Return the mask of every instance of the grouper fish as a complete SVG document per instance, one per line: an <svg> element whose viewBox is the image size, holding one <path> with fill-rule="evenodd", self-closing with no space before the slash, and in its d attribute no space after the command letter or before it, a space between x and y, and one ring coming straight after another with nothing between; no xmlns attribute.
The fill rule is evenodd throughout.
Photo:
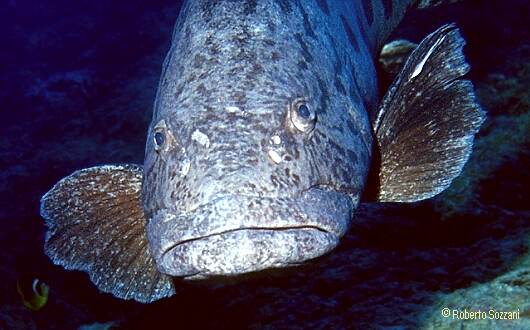
<svg viewBox="0 0 530 330"><path fill-rule="evenodd" d="M462 52L464 41L455 25L445 25L426 37L410 55L388 91L380 98L375 62L382 45L409 8L431 6L433 1L395 0L334 1L330 0L191 0L184 3L175 26L171 45L163 66L146 143L144 165L105 165L79 170L59 181L41 200L41 214L46 223L45 252L57 265L87 272L95 286L120 298L149 302L176 294L177 278L192 280L234 275L300 264L333 250L348 229L360 201L411 202L427 199L443 191L461 171L471 152L473 140L486 115L476 102L471 82L461 78L469 69Z"/></svg>

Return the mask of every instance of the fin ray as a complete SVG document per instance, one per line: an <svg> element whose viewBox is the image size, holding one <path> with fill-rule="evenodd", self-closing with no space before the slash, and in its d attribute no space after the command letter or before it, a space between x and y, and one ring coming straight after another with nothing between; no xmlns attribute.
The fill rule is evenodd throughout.
<svg viewBox="0 0 530 330"><path fill-rule="evenodd" d="M171 277L159 273L149 251L145 228L146 222L140 200L142 167L134 165L118 165L116 166L101 166L80 170L61 180L47 193L41 198L41 214L48 228L45 239L45 252L53 262L66 268L85 271L100 290L111 293L123 299L134 299L141 302L148 302L172 295L175 291Z"/></svg>
<svg viewBox="0 0 530 330"><path fill-rule="evenodd" d="M459 79L469 71L469 66L465 61L462 50L465 44L455 24L443 26L425 38L410 56L382 101L380 109L373 123L380 154L379 188L377 201L412 202L432 197L447 188L454 178L460 173L470 154L474 137L485 118L485 114L476 102L471 82Z"/></svg>

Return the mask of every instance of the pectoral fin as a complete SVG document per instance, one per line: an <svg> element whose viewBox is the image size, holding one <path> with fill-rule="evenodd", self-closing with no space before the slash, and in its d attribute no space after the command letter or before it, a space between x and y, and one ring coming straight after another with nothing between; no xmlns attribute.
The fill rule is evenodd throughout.
<svg viewBox="0 0 530 330"><path fill-rule="evenodd" d="M471 81L459 79L470 70L462 52L464 41L454 24L443 26L425 38L410 56L383 99L381 107L373 123L380 159L377 171L377 190L375 200L389 202L412 202L432 197L447 188L455 177L459 175L471 152L474 137L485 118L485 114L475 100Z"/></svg>
<svg viewBox="0 0 530 330"><path fill-rule="evenodd" d="M149 252L145 227L146 222L140 200L142 176L142 167L134 165L102 166L80 170L61 180L47 193L41 199L41 215L45 220L48 228L45 239L45 252L53 262L66 268L85 271L100 290L107 292L124 299L134 299L141 302L148 302L172 295L175 291L170 277L159 272Z"/></svg>

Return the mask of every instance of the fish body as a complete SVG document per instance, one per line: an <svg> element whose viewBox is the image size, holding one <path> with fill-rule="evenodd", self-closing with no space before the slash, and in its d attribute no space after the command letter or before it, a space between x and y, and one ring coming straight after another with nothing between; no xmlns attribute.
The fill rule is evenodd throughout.
<svg viewBox="0 0 530 330"><path fill-rule="evenodd" d="M470 152L473 137L483 120L483 113L474 101L471 83L459 79L468 69L461 52L463 42L455 26L445 26L427 37L413 53L381 103L379 97L374 59L382 43L413 1L285 1L281 0L215 1L199 0L185 2L176 24L170 49L164 62L147 139L144 165L99 166L79 171L60 181L41 201L41 212L48 226L45 250L56 264L87 271L98 287L116 296L148 302L175 293L171 277L198 279L221 275L233 275L302 263L332 250L347 230L367 184L369 171L376 171L374 200L407 202L428 198L445 189L462 168Z"/></svg>
<svg viewBox="0 0 530 330"><path fill-rule="evenodd" d="M367 109L377 104L377 83L369 36L360 32L359 15L348 18L340 14L361 12L360 2L336 2L334 7L323 6L324 2L268 1L193 1L186 4L174 31L172 48L166 60L160 83L147 143L142 194L144 209L149 220L148 233L152 253L163 271L174 276L199 277L240 273L289 264L316 257L334 247L345 232L360 198L368 171L373 140ZM165 136L158 147L154 134ZM298 113L300 106L307 112L307 119Z"/></svg>
<svg viewBox="0 0 530 330"><path fill-rule="evenodd" d="M46 304L48 300L49 290L49 286L44 282L37 278L32 277L28 274L22 274L18 279L16 285L17 292L21 298L23 304L29 309L34 311L38 311L42 309Z"/></svg>

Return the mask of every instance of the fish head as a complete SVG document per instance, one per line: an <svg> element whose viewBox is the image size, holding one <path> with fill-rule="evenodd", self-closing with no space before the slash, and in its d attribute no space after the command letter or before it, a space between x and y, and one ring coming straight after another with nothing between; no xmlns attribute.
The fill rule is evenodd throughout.
<svg viewBox="0 0 530 330"><path fill-rule="evenodd" d="M280 37L266 25L254 21L250 32L248 16L233 18L239 8L224 11L218 8L220 13L214 25L217 33L210 33L202 27L186 28L192 25L186 21L177 24L174 43L165 63L155 105L153 118L147 137L142 194L151 253L160 271L173 276L191 278L202 278L218 275L232 275L297 264L319 256L333 249L347 230L366 178L369 150L364 144L360 147L360 135L351 131L352 121L347 105L325 86L324 79L308 66L304 70L298 62L302 52L299 43L286 36ZM192 23L202 10L185 8ZM287 49L295 53L288 56L279 55ZM222 12L230 12L232 16L222 18ZM234 2L220 2L226 5Z"/></svg>

